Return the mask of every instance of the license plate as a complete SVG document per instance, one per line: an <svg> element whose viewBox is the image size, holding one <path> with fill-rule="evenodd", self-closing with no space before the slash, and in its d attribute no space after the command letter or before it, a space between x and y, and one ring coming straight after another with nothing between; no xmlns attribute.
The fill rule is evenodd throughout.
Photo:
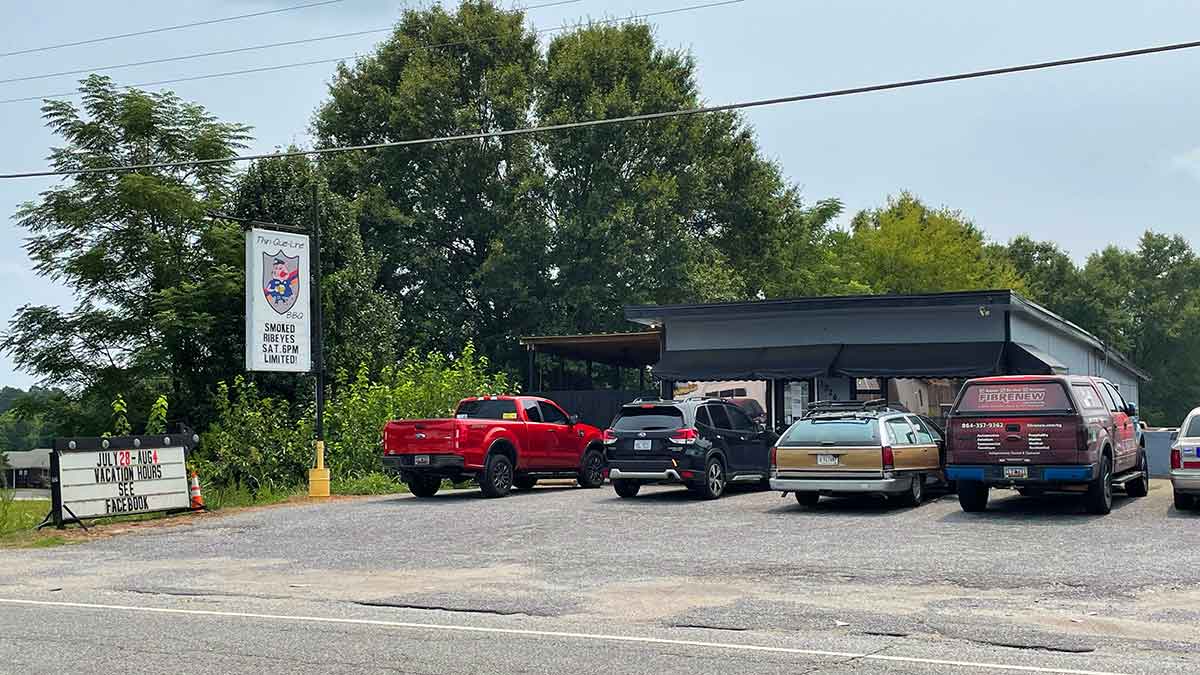
<svg viewBox="0 0 1200 675"><path fill-rule="evenodd" d="M1004 467L1004 474L1005 478L1015 478L1024 479L1028 477L1028 467Z"/></svg>
<svg viewBox="0 0 1200 675"><path fill-rule="evenodd" d="M634 440L634 450L652 450L652 441L648 439L644 439L642 440Z"/></svg>
<svg viewBox="0 0 1200 675"><path fill-rule="evenodd" d="M414 455L414 465L428 465L430 462L430 455Z"/></svg>
<svg viewBox="0 0 1200 675"><path fill-rule="evenodd" d="M817 457L817 465L835 465L839 464L837 455L827 454L819 454Z"/></svg>

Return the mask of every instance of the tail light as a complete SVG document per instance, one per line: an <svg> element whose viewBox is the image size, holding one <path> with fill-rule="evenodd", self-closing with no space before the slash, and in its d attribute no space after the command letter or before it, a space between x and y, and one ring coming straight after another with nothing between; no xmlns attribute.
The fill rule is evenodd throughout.
<svg viewBox="0 0 1200 675"><path fill-rule="evenodd" d="M691 445L696 443L699 436L695 428L681 428L673 433L668 439L671 443L685 445Z"/></svg>
<svg viewBox="0 0 1200 675"><path fill-rule="evenodd" d="M617 439L616 433L612 428L603 430L602 438L602 442L606 445L611 445L616 443Z"/></svg>
<svg viewBox="0 0 1200 675"><path fill-rule="evenodd" d="M894 454L891 446L882 446L882 459L883 469L886 471L890 471L894 469Z"/></svg>
<svg viewBox="0 0 1200 675"><path fill-rule="evenodd" d="M463 429L459 426L455 424L453 431L453 446L456 452L461 449L461 441Z"/></svg>
<svg viewBox="0 0 1200 675"><path fill-rule="evenodd" d="M1077 447L1079 451L1083 452L1088 450L1090 437L1089 430L1086 424L1080 422L1077 431Z"/></svg>
<svg viewBox="0 0 1200 675"><path fill-rule="evenodd" d="M770 449L769 460L769 465L771 469L775 469L777 465L777 447L773 445Z"/></svg>
<svg viewBox="0 0 1200 675"><path fill-rule="evenodd" d="M1170 465L1172 470L1177 470L1182 468L1182 459L1180 447L1176 446L1171 448L1170 455Z"/></svg>

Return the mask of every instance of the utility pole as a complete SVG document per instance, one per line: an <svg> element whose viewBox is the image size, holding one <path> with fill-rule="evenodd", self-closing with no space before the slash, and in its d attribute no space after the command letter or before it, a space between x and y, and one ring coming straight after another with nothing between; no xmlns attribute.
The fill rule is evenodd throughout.
<svg viewBox="0 0 1200 675"><path fill-rule="evenodd" d="M326 373L323 346L323 326L321 286L322 279L321 256L321 232L319 194L318 185L314 177L312 188L311 223L312 233L312 283L313 287L310 301L313 326L312 359L316 382L315 399L316 416L315 425L315 468L310 470L309 483L309 497L328 497L330 493L330 470L324 466L324 414L326 387Z"/></svg>

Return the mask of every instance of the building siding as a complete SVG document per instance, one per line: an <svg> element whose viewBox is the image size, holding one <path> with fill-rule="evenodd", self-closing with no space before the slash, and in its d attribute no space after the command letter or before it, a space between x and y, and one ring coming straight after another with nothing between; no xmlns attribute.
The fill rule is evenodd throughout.
<svg viewBox="0 0 1200 675"><path fill-rule="evenodd" d="M1011 318L1011 338L1013 342L1032 345L1052 355L1068 367L1070 374L1089 375L1104 377L1116 384L1127 401L1139 404L1138 379L1135 374L1111 360L1106 363L1102 352L1090 344L1072 336L1058 331L1022 314L1014 312Z"/></svg>
<svg viewBox="0 0 1200 675"><path fill-rule="evenodd" d="M874 310L866 322L860 313L848 314L842 313L773 315L730 319L726 317L694 317L665 320L666 349L672 351L707 349L733 349L818 344L873 344L961 342L998 342L1004 340L1003 311L992 311L988 316L981 316L976 308L964 309L932 308L928 309Z"/></svg>

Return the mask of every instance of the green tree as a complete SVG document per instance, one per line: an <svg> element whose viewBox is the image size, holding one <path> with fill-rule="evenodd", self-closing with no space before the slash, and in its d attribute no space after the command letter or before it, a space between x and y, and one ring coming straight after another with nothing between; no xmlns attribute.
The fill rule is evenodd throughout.
<svg viewBox="0 0 1200 675"><path fill-rule="evenodd" d="M889 198L885 207L858 212L851 224L851 236L841 241L840 264L850 271L849 278L863 285L873 293L918 293L986 289L1024 289L1023 281L1005 256L987 246L983 232L961 213L947 208L931 209L910 193L906 192L895 198Z"/></svg>
<svg viewBox="0 0 1200 675"><path fill-rule="evenodd" d="M22 205L15 217L31 234L25 246L37 273L70 288L77 301L72 309L25 305L18 310L0 344L20 368L37 374L47 383L68 388L99 416L116 392L126 392L133 408L147 410L157 390L168 390L183 410L194 410L207 396L214 369L226 368L232 356L227 344L228 318L212 311L208 298L225 296L234 277L231 259L213 254L213 240L229 245L231 233L206 218L205 212L222 204L228 193L232 165L219 161L199 166L71 176L42 193L37 200ZM182 101L173 94L119 88L106 77L92 76L80 83L81 104L51 100L42 107L47 125L65 142L50 153L51 166L62 171L103 166L230 158L245 145L248 127L220 122L200 106ZM92 417L90 433L107 427L102 418Z"/></svg>
<svg viewBox="0 0 1200 675"><path fill-rule="evenodd" d="M367 153L344 153L321 160L333 190L353 202L366 250L381 259L376 284L400 307L393 333L404 337L400 349L457 350L476 334L494 332L489 326L520 318L537 306L517 304L540 294L512 290L513 280L527 276L536 284L525 246L540 241L536 206L527 200L528 184L537 180L530 138L508 137L481 141L427 145ZM493 131L527 126L539 62L536 35L524 25L522 12L501 10L489 1L469 1L452 14L439 7L405 11L392 36L371 55L350 66L340 66L313 126L320 147L458 134L464 130Z"/></svg>

